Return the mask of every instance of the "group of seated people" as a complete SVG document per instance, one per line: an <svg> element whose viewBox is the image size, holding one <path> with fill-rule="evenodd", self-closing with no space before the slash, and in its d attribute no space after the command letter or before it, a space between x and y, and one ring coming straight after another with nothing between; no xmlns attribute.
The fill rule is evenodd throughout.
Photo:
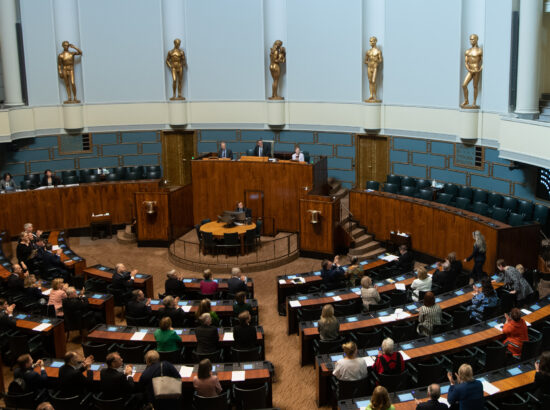
<svg viewBox="0 0 550 410"><path fill-rule="evenodd" d="M165 282L165 295L183 298L188 291L183 280L183 273L178 273L174 270L167 273L167 278ZM231 276L228 281L226 294L231 295L236 295L239 291L248 292L247 279L245 275L243 275L240 268L236 267L231 269ZM217 282L212 279L212 274L210 269L206 269L203 274L204 280L201 281L200 286L200 293L205 296L210 296L216 294L219 286Z"/></svg>
<svg viewBox="0 0 550 410"><path fill-rule="evenodd" d="M40 186L55 186L61 184L61 179L54 174L50 169L45 170L42 178L40 181ZM0 190L11 191L15 190L19 187L9 172L5 173L0 181Z"/></svg>

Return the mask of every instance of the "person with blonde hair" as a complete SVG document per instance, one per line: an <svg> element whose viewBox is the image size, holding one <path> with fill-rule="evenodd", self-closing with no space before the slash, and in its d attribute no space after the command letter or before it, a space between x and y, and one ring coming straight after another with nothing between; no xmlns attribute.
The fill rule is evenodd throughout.
<svg viewBox="0 0 550 410"><path fill-rule="evenodd" d="M364 276L361 280L361 296L364 307L368 312L370 305L375 305L380 302L381 298L376 286L373 286L372 279L368 276Z"/></svg>
<svg viewBox="0 0 550 410"><path fill-rule="evenodd" d="M51 283L52 289L50 293L49 298L48 305L53 305L55 309L57 316L63 316L62 303L63 299L67 298L66 289L68 288L68 284L64 283L62 278L56 278Z"/></svg>
<svg viewBox="0 0 550 410"><path fill-rule="evenodd" d="M419 302L419 292L422 291L426 292L431 291L432 285L432 278L428 274L426 269L422 266L417 269L417 279L414 280L411 285L411 289L413 290L412 294L412 298L415 302Z"/></svg>
<svg viewBox="0 0 550 410"><path fill-rule="evenodd" d="M463 364L459 367L455 382L452 372L448 372L447 376L451 385L449 389L447 399L450 405L459 404L460 410L481 410L484 408L483 387L482 382L474 379L472 367L468 364Z"/></svg>
<svg viewBox="0 0 550 410"><path fill-rule="evenodd" d="M154 394L153 379L160 376L166 376L181 380L181 376L178 369L176 369L169 361L160 361L160 354L155 350L149 350L145 355L146 368L141 375L139 379L139 386L137 390L141 391L145 391L147 402L152 403L157 410L167 410L177 408L181 408L181 402L180 398L174 399L156 399Z"/></svg>
<svg viewBox="0 0 550 410"><path fill-rule="evenodd" d="M368 410L395 410L395 407L392 405L389 394L386 388L382 386L377 386L374 390L370 402L366 408Z"/></svg>
<svg viewBox="0 0 550 410"><path fill-rule="evenodd" d="M320 336L320 340L326 341L331 340L335 340L339 338L339 323L334 314L334 308L331 304L327 304L323 306L320 321L319 319L318 327Z"/></svg>
<svg viewBox="0 0 550 410"><path fill-rule="evenodd" d="M338 380L347 381L354 381L364 379L368 376L368 368L363 358L357 358L357 347L353 340L342 345L345 357L337 361L334 369L333 374Z"/></svg>
<svg viewBox="0 0 550 410"><path fill-rule="evenodd" d="M483 266L485 262L486 258L486 243L484 237L479 230L475 230L472 235L474 240L473 250L470 256L464 259L464 262L467 262L473 259L474 263L470 278L470 284L479 280L482 279L485 274L483 271Z"/></svg>

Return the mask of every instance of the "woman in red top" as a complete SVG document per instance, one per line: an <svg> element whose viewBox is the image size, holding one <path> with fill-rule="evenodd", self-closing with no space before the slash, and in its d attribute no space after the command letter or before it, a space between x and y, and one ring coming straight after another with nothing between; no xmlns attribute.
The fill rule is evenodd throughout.
<svg viewBox="0 0 550 410"><path fill-rule="evenodd" d="M218 283L212 280L212 274L210 270L211 269L206 269L203 274L204 279L200 283L200 290L203 295L212 295L216 293L218 289Z"/></svg>
<svg viewBox="0 0 550 410"><path fill-rule="evenodd" d="M515 356L520 356L521 354L523 342L529 340L526 322L521 317L521 311L517 308L513 308L509 314L511 315L505 314L506 322L503 327L503 332L506 336L506 340L504 342L507 346L508 350Z"/></svg>
<svg viewBox="0 0 550 410"><path fill-rule="evenodd" d="M390 338L385 338L382 343L382 351L377 357L373 367L374 371L378 374L399 374L403 372L405 368L405 364L400 352L394 352L394 341Z"/></svg>

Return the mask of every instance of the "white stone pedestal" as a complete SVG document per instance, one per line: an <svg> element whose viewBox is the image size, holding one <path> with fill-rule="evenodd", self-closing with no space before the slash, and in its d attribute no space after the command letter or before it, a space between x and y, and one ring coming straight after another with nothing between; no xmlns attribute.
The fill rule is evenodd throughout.
<svg viewBox="0 0 550 410"><path fill-rule="evenodd" d="M267 124L271 126L284 126L286 122L285 121L285 110L286 106L284 100L267 100Z"/></svg>
<svg viewBox="0 0 550 410"><path fill-rule="evenodd" d="M83 108L82 104L63 104L63 114L64 128L68 130L77 130L83 128Z"/></svg>

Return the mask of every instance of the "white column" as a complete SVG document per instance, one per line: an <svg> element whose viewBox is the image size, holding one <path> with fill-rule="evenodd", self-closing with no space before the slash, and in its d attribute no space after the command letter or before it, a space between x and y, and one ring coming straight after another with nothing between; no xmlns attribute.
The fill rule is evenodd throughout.
<svg viewBox="0 0 550 410"><path fill-rule="evenodd" d="M519 34L518 57L517 87L516 108L515 112L521 116L534 116L539 113L539 77L540 55L540 34L542 22L542 9L543 5L541 0L521 0L520 5Z"/></svg>
<svg viewBox="0 0 550 410"><path fill-rule="evenodd" d="M269 53L273 43L277 40L281 40L288 53L292 54L288 49L286 30L286 0L264 0L263 6L264 22L264 56L266 87L265 85L266 99L272 95L272 77L270 71L270 60ZM281 64L281 75L279 81L278 95L283 96L287 101L288 97L286 87L286 64Z"/></svg>
<svg viewBox="0 0 550 410"><path fill-rule="evenodd" d="M20 69L16 30L16 5L15 0L2 0L0 3L0 48L2 63L3 80L5 97L5 104L9 106L14 106L23 105L21 86Z"/></svg>

